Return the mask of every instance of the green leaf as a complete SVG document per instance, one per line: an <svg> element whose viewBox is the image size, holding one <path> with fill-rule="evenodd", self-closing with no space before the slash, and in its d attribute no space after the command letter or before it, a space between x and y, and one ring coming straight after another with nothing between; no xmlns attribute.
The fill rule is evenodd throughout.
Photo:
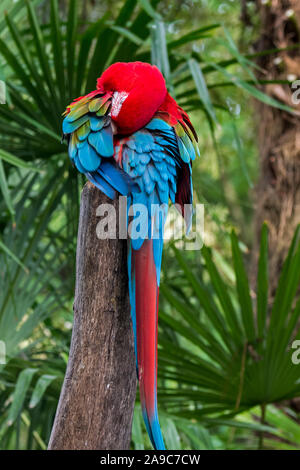
<svg viewBox="0 0 300 470"><path fill-rule="evenodd" d="M86 30L82 36L79 47L78 64L76 70L76 89L75 95L77 96L81 95L85 92L84 88L84 79L86 74L87 64L89 59L91 48L97 36L101 36L102 31L107 27L106 23L109 16L109 12L108 12L95 23L92 23ZM97 46L99 51L100 47L100 41ZM91 64L89 64L89 69L91 68ZM95 75L98 73L95 69ZM99 69L98 74L102 71Z"/></svg>
<svg viewBox="0 0 300 470"><path fill-rule="evenodd" d="M7 35L7 30L4 17L5 17L5 14L9 14L12 18L17 18L15 19L19 21L23 18L24 14L23 10L25 6L23 0L17 0L13 1L9 0L3 0L1 1L0 10L0 31L1 31L0 35L3 37ZM34 5L38 5L43 0L31 0Z"/></svg>
<svg viewBox="0 0 300 470"><path fill-rule="evenodd" d="M33 391L29 405L29 408L33 408L39 403L48 387L48 386L58 377L53 375L43 374L38 380Z"/></svg>
<svg viewBox="0 0 300 470"><path fill-rule="evenodd" d="M248 60L245 56L240 53L229 31L226 27L227 26L223 25L223 31L224 31L227 42L225 42L225 46L226 46L232 55L236 58L238 62L243 68L250 76L254 82L257 82L256 76L254 74L251 69L252 68L259 68L255 63ZM224 44L220 40L219 42L220 44Z"/></svg>
<svg viewBox="0 0 300 470"><path fill-rule="evenodd" d="M153 25L152 24L151 31L152 44L151 53L151 59L152 63L158 67L161 71L164 76L166 81L167 87L172 88L170 77L170 69L166 38L165 26L163 21L157 19Z"/></svg>
<svg viewBox="0 0 300 470"><path fill-rule="evenodd" d="M14 166L19 168L23 168L32 171L37 172L41 172L42 170L31 165L15 156L1 149L0 150L0 159L1 159Z"/></svg>
<svg viewBox="0 0 300 470"><path fill-rule="evenodd" d="M110 26L110 29L117 32L122 36L126 38L130 41L138 46L140 46L143 44L143 40L139 37L133 33L129 30L123 27L115 25L111 25L113 26Z"/></svg>
<svg viewBox="0 0 300 470"><path fill-rule="evenodd" d="M69 8L67 24L67 71L69 90L69 99L72 100L73 98L74 77L75 63L75 54L77 34L78 20L78 0L72 0L69 4Z"/></svg>
<svg viewBox="0 0 300 470"><path fill-rule="evenodd" d="M282 438L290 441L300 446L300 431L298 423L288 415L289 410L280 409L273 406L268 406L265 419L267 423L268 423L275 429L274 434ZM283 412L286 411L287 413Z"/></svg>
<svg viewBox="0 0 300 470"><path fill-rule="evenodd" d="M298 226L294 236L286 259L284 263L277 288L271 315L269 330L269 340L270 342L275 332L279 341L283 337L281 333L282 328L284 325L286 320L287 314L290 310L300 283L300 272L299 268L300 262L300 244L299 240L300 234L300 226Z"/></svg>
<svg viewBox="0 0 300 470"><path fill-rule="evenodd" d="M0 187L5 201L11 215L14 215L15 213L9 190L3 165L1 158L0 159Z"/></svg>
<svg viewBox="0 0 300 470"><path fill-rule="evenodd" d="M23 61L29 72L36 84L39 90L39 93L46 98L49 99L49 96L46 91L42 80L38 73L35 65L32 61L29 53L23 38L19 32L17 27L15 23L10 19L9 15L6 15L6 22L12 37L17 48Z"/></svg>
<svg viewBox="0 0 300 470"><path fill-rule="evenodd" d="M32 379L34 375L38 370L34 368L28 368L21 371L18 378L13 396L13 400L9 410L7 424L9 426L11 426L17 418L23 407L27 392L30 386Z"/></svg>
<svg viewBox="0 0 300 470"><path fill-rule="evenodd" d="M267 316L268 306L268 228L265 222L262 227L261 236L260 251L258 267L257 286L257 325L259 337L262 338L265 334Z"/></svg>
<svg viewBox="0 0 300 470"><path fill-rule="evenodd" d="M116 45L119 39L119 34L116 32L112 32L108 35L109 28L103 28L102 25L99 29L98 35L96 38L96 43L94 47L93 54L89 63L86 86L88 93L95 86L96 80L103 71L105 67L111 65L112 52ZM115 25L118 26L124 27L132 16L138 0L127 0L121 9L115 21Z"/></svg>
<svg viewBox="0 0 300 470"><path fill-rule="evenodd" d="M56 133L37 120L31 118L27 115L20 113L18 117L22 118L29 123L28 124L36 128L36 130L40 131L56 141L57 142L61 143L61 137Z"/></svg>
<svg viewBox="0 0 300 470"><path fill-rule="evenodd" d="M173 420L169 417L164 418L162 414L161 425L163 434L165 441L166 447L169 451L172 450L180 449L180 437L175 424Z"/></svg>
<svg viewBox="0 0 300 470"><path fill-rule="evenodd" d="M190 32L175 40L171 41L168 42L168 49L171 50L179 47L185 44L188 44L200 39L204 37L207 32L214 30L220 27L219 23L215 24L214 24L202 27Z"/></svg>
<svg viewBox="0 0 300 470"><path fill-rule="evenodd" d="M240 305L244 328L248 341L250 342L254 340L256 336L254 322L254 318L251 299L248 279L242 258L242 255L239 246L237 237L234 231L232 231L231 236L232 251L233 261L236 278L236 283L237 289Z"/></svg>
<svg viewBox="0 0 300 470"><path fill-rule="evenodd" d="M293 114L296 112L292 108L288 106L283 104L275 99L274 99L265 93L261 92L258 88L252 85L248 82L235 75L230 74L229 72L222 67L219 66L215 63L209 63L213 68L219 71L225 76L230 79L233 84L238 87L246 91L258 100L266 104Z"/></svg>
<svg viewBox="0 0 300 470"><path fill-rule="evenodd" d="M59 107L59 102L56 91L55 86L52 75L52 71L46 54L46 48L43 35L41 30L35 10L33 6L29 0L26 0L26 2L28 13L28 17L32 32L36 50L40 65L43 73L43 77L48 86L50 94L52 99L50 102L53 106ZM57 120L59 116L55 116ZM72 4L76 1L74 0L71 4Z"/></svg>
<svg viewBox="0 0 300 470"><path fill-rule="evenodd" d="M244 150L242 146L240 137L238 133L237 127L233 118L231 121L235 140L237 147L237 152L239 160L240 160L241 166L242 171L245 177L245 179L250 188L253 188L253 184L249 176L249 175L245 158L245 154Z"/></svg>
<svg viewBox="0 0 300 470"><path fill-rule="evenodd" d="M207 292L196 277L191 271L189 267L179 250L178 251L174 245L173 247L174 253L179 263L184 271L185 275L199 300L202 307L207 316L208 320L212 323L229 349L231 351L232 345L231 339L230 337L223 318L220 314L211 296L207 296Z"/></svg>
<svg viewBox="0 0 300 470"><path fill-rule="evenodd" d="M28 274L29 272L28 268L27 268L21 260L5 245L1 239L0 240L0 250L2 250L4 252L12 259Z"/></svg>
<svg viewBox="0 0 300 470"><path fill-rule="evenodd" d="M6 86L5 82L1 79L3 77L0 77L0 105L5 104L6 102Z"/></svg>
<svg viewBox="0 0 300 470"><path fill-rule="evenodd" d="M134 446L135 450L144 450L144 440L142 430L142 425L143 427L141 415L142 414L141 409L141 407L136 405L134 411L133 421L132 428L132 438L134 442Z"/></svg>
<svg viewBox="0 0 300 470"><path fill-rule="evenodd" d="M152 6L149 0L138 0L139 5L140 3L141 8L145 10L148 15L154 19L160 19L161 17L161 16Z"/></svg>
<svg viewBox="0 0 300 470"><path fill-rule="evenodd" d="M51 0L51 22L50 20L51 28L51 35L53 50L55 51L54 58L55 72L56 76L56 80L59 85L60 97L63 103L65 103L66 97L66 89L64 68L63 45L61 31L61 27L58 9L58 4L57 0Z"/></svg>
<svg viewBox="0 0 300 470"><path fill-rule="evenodd" d="M207 87L200 65L193 59L189 59L188 63L191 71L192 76L194 80L199 97L212 120L215 124L217 121L213 105L211 101Z"/></svg>
<svg viewBox="0 0 300 470"><path fill-rule="evenodd" d="M4 57L8 64L14 71L16 75L28 92L35 100L39 107L42 114L46 116L49 111L39 92L33 84L30 76L25 69L20 63L16 57L14 52L8 48L5 42L0 37L0 54Z"/></svg>
<svg viewBox="0 0 300 470"><path fill-rule="evenodd" d="M240 325L238 319L237 314L233 306L227 287L224 283L214 264L209 251L207 247L203 245L202 251L201 251L206 263L206 266L210 276L211 280L223 309L226 318L232 334L235 338L237 342L243 341L243 333Z"/></svg>

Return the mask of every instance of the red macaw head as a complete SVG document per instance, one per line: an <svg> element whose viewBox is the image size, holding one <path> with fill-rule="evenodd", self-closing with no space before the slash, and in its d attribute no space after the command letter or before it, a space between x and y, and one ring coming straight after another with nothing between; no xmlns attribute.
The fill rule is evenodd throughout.
<svg viewBox="0 0 300 470"><path fill-rule="evenodd" d="M104 92L113 92L112 100L111 117L117 127L117 131L122 134L130 134L145 126L152 118L165 99L167 92L165 81L161 73L158 68L147 63L139 62L124 63L120 62L112 65L105 71L97 81L97 89Z"/></svg>

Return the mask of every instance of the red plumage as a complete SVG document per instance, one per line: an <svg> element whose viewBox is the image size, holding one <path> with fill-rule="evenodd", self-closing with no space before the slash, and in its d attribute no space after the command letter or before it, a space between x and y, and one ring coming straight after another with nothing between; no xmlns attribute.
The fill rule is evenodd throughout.
<svg viewBox="0 0 300 470"><path fill-rule="evenodd" d="M157 413L156 404L156 382L157 360L157 324L158 314L159 292L156 275L156 268L153 256L153 240L145 240L140 250L133 252L133 258L132 262L135 272L135 276L138 281L136 284L136 319L137 341L138 367L141 402L145 403L146 411L149 421Z"/></svg>
<svg viewBox="0 0 300 470"><path fill-rule="evenodd" d="M97 87L99 91L111 90L114 92L128 92L128 98L125 100L117 117L113 119L117 126L119 134L130 134L145 126L152 118L164 100L167 93L167 91L164 79L158 68L149 64L140 62L134 62L132 63L115 63L106 70L97 81Z"/></svg>

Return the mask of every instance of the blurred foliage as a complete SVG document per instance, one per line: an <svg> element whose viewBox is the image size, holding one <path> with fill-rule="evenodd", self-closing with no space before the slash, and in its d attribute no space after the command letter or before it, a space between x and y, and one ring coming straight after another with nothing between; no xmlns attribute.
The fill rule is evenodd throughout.
<svg viewBox="0 0 300 470"><path fill-rule="evenodd" d="M174 241L166 244L163 268L159 344L159 401L162 426L168 449L237 449L261 446L264 433L266 448L300 448L300 439L295 424L298 415L269 405L299 395L299 373L291 361L290 347L300 310L295 300L299 277L298 270L300 251L297 231L284 267L269 321L268 303L267 228L263 228L257 285L254 293L249 286L243 259L251 247L252 190L257 174L257 153L251 103L252 97L282 108L281 104L262 94L254 75L254 58L247 44L256 30L240 27L238 1L189 0L166 2L139 0L109 2L47 1L20 1L1 3L0 13L6 12L1 24L0 45L0 72L7 85L7 105L0 105L0 187L3 197L0 204L0 339L6 343L7 363L0 366L0 449L44 449L47 445L67 361L72 323L72 308L77 227L80 193L84 180L69 164L65 144L61 144L61 114L72 99L95 88L96 79L109 64L116 61L142 60L157 64L164 74L169 89L182 107L190 113L200 138L201 159L196 162L193 169L196 201L205 203L205 245L201 251L180 251ZM132 447L136 449L150 448L137 404L133 427Z"/></svg>

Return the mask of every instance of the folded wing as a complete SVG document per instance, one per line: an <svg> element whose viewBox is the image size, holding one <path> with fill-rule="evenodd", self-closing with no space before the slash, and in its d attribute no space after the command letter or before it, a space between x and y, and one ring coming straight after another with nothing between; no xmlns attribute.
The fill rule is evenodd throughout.
<svg viewBox="0 0 300 470"><path fill-rule="evenodd" d="M76 100L66 109L63 125L63 130L64 136L68 139L69 155L72 162L81 173L85 174L90 181L110 198L114 199L117 193L127 195L132 189L132 181L124 171L122 171L113 158L114 152L114 137L109 113L111 105L112 93L107 93L103 94L97 90L89 94Z"/></svg>

